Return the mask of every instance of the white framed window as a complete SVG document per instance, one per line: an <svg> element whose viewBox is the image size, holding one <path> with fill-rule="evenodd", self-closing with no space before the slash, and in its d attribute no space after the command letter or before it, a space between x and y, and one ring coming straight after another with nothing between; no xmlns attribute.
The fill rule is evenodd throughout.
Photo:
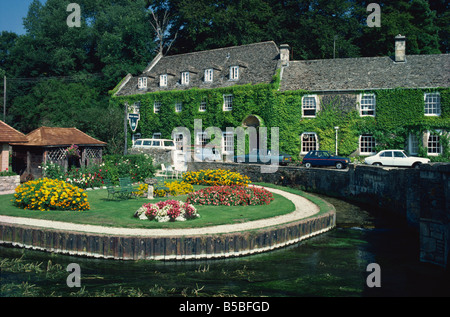
<svg viewBox="0 0 450 317"><path fill-rule="evenodd" d="M425 116L440 116L441 112L440 98L440 94L438 93L425 93L424 96L424 112Z"/></svg>
<svg viewBox="0 0 450 317"><path fill-rule="evenodd" d="M230 80L239 80L239 66L231 66L230 69Z"/></svg>
<svg viewBox="0 0 450 317"><path fill-rule="evenodd" d="M232 132L223 132L222 135L222 153L228 155L233 154L234 152L234 133Z"/></svg>
<svg viewBox="0 0 450 317"><path fill-rule="evenodd" d="M308 95L302 97L302 117L316 117L317 112L318 108L317 106L318 104L318 100L317 95Z"/></svg>
<svg viewBox="0 0 450 317"><path fill-rule="evenodd" d="M431 156L437 156L441 154L443 150L442 145L442 137L441 139L442 132L443 131L439 130L434 132L429 131L428 130L426 134L427 140L427 146L426 144L427 150L427 154Z"/></svg>
<svg viewBox="0 0 450 317"><path fill-rule="evenodd" d="M181 75L181 84L184 85L188 85L189 83L189 72L182 72Z"/></svg>
<svg viewBox="0 0 450 317"><path fill-rule="evenodd" d="M161 75L160 76L160 87L166 87L168 83L168 78L167 74L163 74Z"/></svg>
<svg viewBox="0 0 450 317"><path fill-rule="evenodd" d="M226 94L228 95L223 95L224 102L223 105L223 111L230 111L232 110L233 102L233 95L231 94Z"/></svg>
<svg viewBox="0 0 450 317"><path fill-rule="evenodd" d="M208 142L209 138L207 137L207 133L205 132L198 132L196 138L197 136L197 140L196 144L200 145L202 147L206 146Z"/></svg>
<svg viewBox="0 0 450 317"><path fill-rule="evenodd" d="M301 136L301 154L306 154L310 151L317 150L319 150L318 138L316 133L312 132L303 132Z"/></svg>
<svg viewBox="0 0 450 317"><path fill-rule="evenodd" d="M375 146L376 146L376 142L375 138L372 135L366 134L360 136L359 144L360 150L360 155L371 155L376 153Z"/></svg>
<svg viewBox="0 0 450 317"><path fill-rule="evenodd" d="M176 133L175 136L175 145L177 150L179 150L183 151L183 133Z"/></svg>
<svg viewBox="0 0 450 317"><path fill-rule="evenodd" d="M155 139L161 139L162 138L162 134L160 132L156 132L155 134L154 132L152 138Z"/></svg>
<svg viewBox="0 0 450 317"><path fill-rule="evenodd" d="M205 69L204 74L204 81L207 82L213 82L213 69Z"/></svg>
<svg viewBox="0 0 450 317"><path fill-rule="evenodd" d="M203 98L200 103L199 108L199 112L205 112L207 109L207 103L206 98Z"/></svg>
<svg viewBox="0 0 450 317"><path fill-rule="evenodd" d="M159 113L160 111L161 106L161 102L159 101L154 101L154 108L153 106L154 113Z"/></svg>
<svg viewBox="0 0 450 317"><path fill-rule="evenodd" d="M182 111L182 103L181 101L177 101L175 104L175 112L177 112L177 113Z"/></svg>
<svg viewBox="0 0 450 317"><path fill-rule="evenodd" d="M408 138L408 150L409 154L413 155L417 155L419 151L419 139L415 134L411 133Z"/></svg>
<svg viewBox="0 0 450 317"><path fill-rule="evenodd" d="M376 100L375 94L360 94L359 96L360 112L360 116L375 116Z"/></svg>
<svg viewBox="0 0 450 317"><path fill-rule="evenodd" d="M147 77L139 77L138 80L138 88L142 89L143 88L147 88Z"/></svg>

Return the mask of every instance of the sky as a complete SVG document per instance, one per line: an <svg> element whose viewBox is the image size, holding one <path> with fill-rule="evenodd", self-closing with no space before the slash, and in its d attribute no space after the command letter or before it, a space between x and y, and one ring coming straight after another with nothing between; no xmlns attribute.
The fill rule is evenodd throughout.
<svg viewBox="0 0 450 317"><path fill-rule="evenodd" d="M27 14L29 6L32 2L32 0L0 0L0 31L8 31L16 33L20 35L25 34L25 31L23 25L23 19ZM41 0L41 4L43 1Z"/></svg>

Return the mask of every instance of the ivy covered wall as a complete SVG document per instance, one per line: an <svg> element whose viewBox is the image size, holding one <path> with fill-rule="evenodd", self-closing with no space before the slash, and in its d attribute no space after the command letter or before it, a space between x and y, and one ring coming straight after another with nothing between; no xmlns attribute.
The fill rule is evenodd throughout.
<svg viewBox="0 0 450 317"><path fill-rule="evenodd" d="M241 127L244 119L251 115L259 115L270 133L270 127L279 127L280 139L280 151L298 157L301 149L301 133L312 132L318 135L320 149L335 152L335 131L334 127L338 126L338 155L358 156L359 136L363 134L372 134L377 142L376 151L389 148L405 149L409 134L413 133L421 138L426 131L443 130L450 133L450 88L422 89L392 89L355 92L318 93L320 106L315 118L302 118L302 96L314 93L302 90L282 92L278 92L279 78L277 74L272 84L238 85L229 88L207 89L197 89L163 92L158 92L122 97L112 96L111 102L122 108L125 102L129 104L140 102L141 119L136 132L141 133L142 137L151 137L154 132L161 132L163 138L171 138L172 129L179 126L186 127L192 132L194 128L194 119L202 119L203 129L215 126L225 131L226 127ZM425 92L439 92L441 101L441 116L424 116L424 96ZM376 115L361 117L357 102L359 93L374 93L376 98ZM443 135L441 139L443 144L443 154L433 160L450 161L450 154L447 136ZM224 95L233 94L233 106L231 111L223 111ZM160 112L155 115L153 108L155 101L159 101L161 105ZM198 111L201 101L206 100L206 112ZM419 155L426 156L427 152L423 145L419 144ZM175 102L182 102L182 112L175 112ZM195 136L191 132L192 144Z"/></svg>

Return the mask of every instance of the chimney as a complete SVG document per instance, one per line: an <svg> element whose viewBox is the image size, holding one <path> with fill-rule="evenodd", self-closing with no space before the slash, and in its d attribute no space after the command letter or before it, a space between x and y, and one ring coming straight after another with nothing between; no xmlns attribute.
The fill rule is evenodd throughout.
<svg viewBox="0 0 450 317"><path fill-rule="evenodd" d="M400 34L398 34L395 38L395 62L406 62L406 52L405 54L406 48L406 37Z"/></svg>
<svg viewBox="0 0 450 317"><path fill-rule="evenodd" d="M289 61L289 52L290 48L288 44L281 44L280 47L280 58L282 66L287 66Z"/></svg>

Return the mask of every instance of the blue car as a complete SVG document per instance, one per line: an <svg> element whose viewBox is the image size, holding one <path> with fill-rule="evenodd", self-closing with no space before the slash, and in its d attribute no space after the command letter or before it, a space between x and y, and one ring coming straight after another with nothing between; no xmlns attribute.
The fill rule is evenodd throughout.
<svg viewBox="0 0 450 317"><path fill-rule="evenodd" d="M331 155L328 151L309 151L303 159L302 164L307 168L314 166L334 166L338 169L342 169L347 167L350 162L350 158L339 157Z"/></svg>

